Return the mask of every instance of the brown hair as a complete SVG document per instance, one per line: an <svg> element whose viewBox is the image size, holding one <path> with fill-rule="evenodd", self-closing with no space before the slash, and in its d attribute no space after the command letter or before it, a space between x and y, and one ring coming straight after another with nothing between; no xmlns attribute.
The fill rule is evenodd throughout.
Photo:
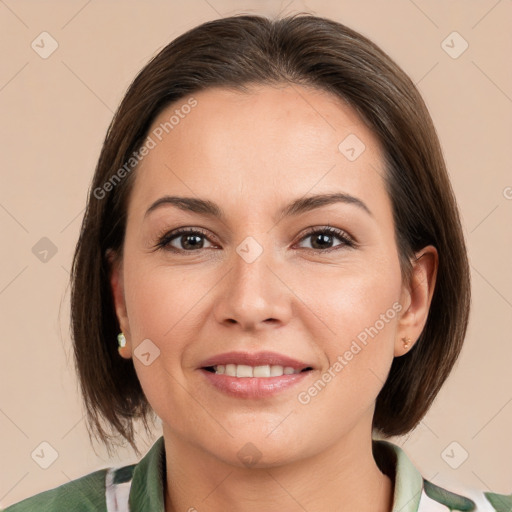
<svg viewBox="0 0 512 512"><path fill-rule="evenodd" d="M214 86L228 87L243 91L247 85L285 83L316 87L342 98L355 108L381 142L386 160L386 186L392 202L397 244L403 276L408 279L415 252L430 244L437 248L439 256L437 280L426 325L411 352L394 360L387 380L377 399L373 425L375 430L385 436L405 434L416 426L429 408L459 355L467 327L470 302L469 266L456 203L432 120L418 91L407 75L376 45L360 34L335 21L302 14L274 20L252 15L240 15L207 22L183 34L166 46L143 68L128 89L109 127L96 168L73 262L71 281L71 310L75 360L87 413L89 432L93 431L108 448L119 434L138 452L134 438L133 419L142 419L148 431L147 418L152 412L138 380L132 361L119 357L116 339L119 329L109 282L109 265L105 254L110 248L121 259L126 221L127 205L135 171L119 173L144 141L154 118L168 105L192 93Z"/></svg>

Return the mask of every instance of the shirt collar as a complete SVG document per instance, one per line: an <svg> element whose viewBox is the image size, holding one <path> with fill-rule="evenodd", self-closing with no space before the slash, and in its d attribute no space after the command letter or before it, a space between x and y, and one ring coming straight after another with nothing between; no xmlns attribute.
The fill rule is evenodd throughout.
<svg viewBox="0 0 512 512"><path fill-rule="evenodd" d="M423 477L404 451L398 446L387 441L381 440L374 440L374 444L381 449L385 457L389 462L390 466L394 469L394 477L393 512L418 512L420 500L423 488Z"/></svg>
<svg viewBox="0 0 512 512"><path fill-rule="evenodd" d="M150 450L135 467L132 480L129 498L130 509L145 512L164 512L164 484L166 477L165 452L164 439L162 435L154 444ZM379 440L374 440L375 446L381 450L394 472L393 512L417 512L423 487L423 478L406 454L400 447L387 441Z"/></svg>
<svg viewBox="0 0 512 512"><path fill-rule="evenodd" d="M165 453L164 439L162 435L154 444L150 450L140 461L135 468L133 474L129 497L129 504L130 510L136 510L142 512L164 512L164 483L166 476Z"/></svg>

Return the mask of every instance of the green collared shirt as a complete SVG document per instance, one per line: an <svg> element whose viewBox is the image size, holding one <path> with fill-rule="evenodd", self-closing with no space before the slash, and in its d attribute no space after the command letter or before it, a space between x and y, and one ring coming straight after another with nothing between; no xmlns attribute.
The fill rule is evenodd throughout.
<svg viewBox="0 0 512 512"><path fill-rule="evenodd" d="M163 437L160 437L145 456L136 464L115 468L102 469L70 482L28 498L7 508L6 512L164 512L165 449ZM403 450L399 447L386 441L374 441L385 455L389 465L394 471L394 487L393 512L437 512L460 511L491 512L512 512L512 496L473 490L468 490L461 494L454 493L438 486L424 479ZM192 505L187 512L198 512Z"/></svg>

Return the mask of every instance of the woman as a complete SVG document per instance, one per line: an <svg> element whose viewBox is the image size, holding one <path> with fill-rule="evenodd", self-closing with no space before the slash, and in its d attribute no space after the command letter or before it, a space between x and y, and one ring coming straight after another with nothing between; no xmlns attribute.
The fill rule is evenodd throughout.
<svg viewBox="0 0 512 512"><path fill-rule="evenodd" d="M301 15L273 21L255 16L237 16L206 23L177 38L148 63L133 82L112 121L96 169L72 269L72 322L76 363L92 432L110 448L119 435L137 450L133 419L148 420L154 412L162 421L163 435L137 465L101 470L7 508L11 512L30 510L179 511L373 511L504 510L512 505L512 497L470 490L461 497L424 479L399 447L381 438L409 433L423 418L458 357L466 331L470 300L468 261L457 208L431 118L413 83L386 54L363 36L332 20Z"/></svg>

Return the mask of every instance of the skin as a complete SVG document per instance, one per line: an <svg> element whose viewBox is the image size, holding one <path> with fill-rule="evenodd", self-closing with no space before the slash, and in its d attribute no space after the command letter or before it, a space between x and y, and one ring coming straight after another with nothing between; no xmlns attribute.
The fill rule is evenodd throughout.
<svg viewBox="0 0 512 512"><path fill-rule="evenodd" d="M144 392L163 425L167 470L165 505L166 512L195 508L200 511L392 511L393 482L377 468L371 449L371 424L377 395L385 382L393 359L410 350L425 325L435 283L438 260L436 249L430 245L417 253L410 282L402 282L390 201L385 188L382 150L376 138L351 107L327 92L285 84L278 86L253 86L246 94L216 87L194 94L198 105L145 157L138 168L128 207L127 227L122 260L113 261L111 281L119 322L128 342L121 357L132 358ZM272 350L312 364L315 368L299 385L266 399L242 399L222 394L208 383L197 367L208 357L233 350L249 351ZM318 380L350 347L353 339L399 302L401 309L308 404L299 403L297 395ZM275 222L277 211L299 197L342 191L364 201L372 215L353 204L335 203ZM197 197L215 202L226 212L223 220L165 205L144 216L151 203L165 195ZM156 247L159 235L182 227L203 228L207 234L187 252L187 236L174 238L170 245L182 253ZM314 245L318 237L304 235L307 227L323 228L329 225L347 232L358 244L351 248L335 235L322 245ZM350 134L355 134L367 147L355 161L349 161L337 147ZM161 354L147 367L132 352L146 338L159 348ZM264 250L256 260L248 264L235 250L250 235ZM259 461L249 468L236 455L250 441L260 453ZM186 97L160 113L150 132L187 101ZM409 337L413 344L405 350L401 337Z"/></svg>

